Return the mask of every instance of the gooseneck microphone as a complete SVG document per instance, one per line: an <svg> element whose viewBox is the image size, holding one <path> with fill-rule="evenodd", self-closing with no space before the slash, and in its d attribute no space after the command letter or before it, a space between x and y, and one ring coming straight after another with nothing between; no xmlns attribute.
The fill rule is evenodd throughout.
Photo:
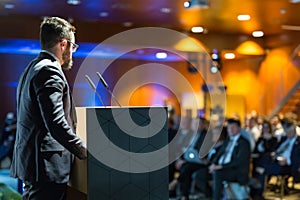
<svg viewBox="0 0 300 200"><path fill-rule="evenodd" d="M99 72L96 72L96 73L98 76L103 85L110 94L115 102L117 103L120 108L121 106L121 105L118 101L114 94L113 93L110 89L108 85L102 76Z"/></svg>
<svg viewBox="0 0 300 200"><path fill-rule="evenodd" d="M103 106L105 106L103 101L98 91L97 90L95 85L92 81L88 75L85 75L85 77L91 87L96 94Z"/></svg>

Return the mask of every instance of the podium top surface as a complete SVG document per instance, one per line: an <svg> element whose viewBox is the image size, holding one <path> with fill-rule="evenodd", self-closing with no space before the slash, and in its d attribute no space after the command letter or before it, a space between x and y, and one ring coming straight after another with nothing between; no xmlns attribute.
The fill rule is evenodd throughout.
<svg viewBox="0 0 300 200"><path fill-rule="evenodd" d="M118 106L89 106L83 107L85 106L80 106L75 108L82 108L91 109L89 108L93 109L98 108L96 109L101 108L99 109L108 108L167 108L167 106L120 106L122 107Z"/></svg>

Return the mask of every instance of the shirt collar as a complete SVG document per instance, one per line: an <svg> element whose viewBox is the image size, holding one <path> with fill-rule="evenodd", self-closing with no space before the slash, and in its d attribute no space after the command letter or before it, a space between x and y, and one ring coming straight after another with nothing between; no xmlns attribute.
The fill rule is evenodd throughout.
<svg viewBox="0 0 300 200"><path fill-rule="evenodd" d="M231 135L230 140L237 141L239 138L241 134L240 133L234 136L232 136Z"/></svg>
<svg viewBox="0 0 300 200"><path fill-rule="evenodd" d="M55 58L58 63L60 63L60 62L56 55L55 56L52 52L45 50L40 51L46 53L50 55L54 58Z"/></svg>

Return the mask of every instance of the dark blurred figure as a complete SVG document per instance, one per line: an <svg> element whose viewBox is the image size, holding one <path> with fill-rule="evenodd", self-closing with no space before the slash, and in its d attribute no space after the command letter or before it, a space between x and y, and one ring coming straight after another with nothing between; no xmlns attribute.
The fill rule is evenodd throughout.
<svg viewBox="0 0 300 200"><path fill-rule="evenodd" d="M8 114L7 112L6 118L4 124L3 130L1 135L0 144L0 163L5 159L10 163L12 158L14 142L15 142L16 128L16 119L14 113L10 112Z"/></svg>
<svg viewBox="0 0 300 200"><path fill-rule="evenodd" d="M300 182L300 171L299 173L300 165L300 137L296 133L296 127L294 123L289 122L285 122L284 128L286 136L282 138L282 141L276 150L269 155L270 159L269 158L270 162L268 163L260 169L260 179L262 187L264 187L265 176L276 175L284 175L293 176L295 182ZM284 188L286 194L288 191L287 185L285 183L286 188ZM285 180L287 184L287 179Z"/></svg>
<svg viewBox="0 0 300 200"><path fill-rule="evenodd" d="M270 123L271 123L273 132L275 137L277 138L278 142L281 142L281 139L285 136L286 136L282 123L282 121L279 116L280 115L275 115L271 118Z"/></svg>
<svg viewBox="0 0 300 200"><path fill-rule="evenodd" d="M209 167L209 172L212 173L213 181L213 200L219 200L222 198L223 188L224 188L223 183L224 181L229 182L237 182L241 185L247 185L249 178L250 156L250 145L247 139L244 138L241 133L241 121L232 118L227 120L227 129L228 137L222 145L220 149L212 161L212 163Z"/></svg>
<svg viewBox="0 0 300 200"><path fill-rule="evenodd" d="M267 164L271 162L271 159L270 154L275 151L278 145L277 138L273 135L272 126L270 122L266 120L262 123L262 134L258 139L256 143L254 151L252 155L253 159L253 166L252 177L256 179L256 180L259 179L260 175L261 174L263 169ZM258 187L260 188L253 189L251 190L252 196L256 199L261 199L264 187Z"/></svg>
<svg viewBox="0 0 300 200"><path fill-rule="evenodd" d="M212 176L209 172L209 166L216 155L220 149L225 140L227 136L227 131L226 127L218 126L217 126L213 128L208 132L208 135L211 135L212 142L215 143L213 147L209 152L207 156L206 161L207 164L205 168L202 168L198 170L193 174L195 181L195 186L200 192L205 194L206 197L211 197L212 195L211 185L208 182L212 180Z"/></svg>
<svg viewBox="0 0 300 200"><path fill-rule="evenodd" d="M203 167L205 167L205 164L201 163L192 162L187 160L183 157L179 158L175 163L175 167L177 171L178 170L180 174L178 178L170 182L169 186L169 190L172 191L179 182L180 184L181 200L188 200L191 186L192 178L192 174L197 170ZM198 119L199 121L197 133L190 144L189 148L192 148L199 152L200 149L206 135L207 131L207 121L205 118L199 117ZM196 156L200 154L198 153L197 154Z"/></svg>

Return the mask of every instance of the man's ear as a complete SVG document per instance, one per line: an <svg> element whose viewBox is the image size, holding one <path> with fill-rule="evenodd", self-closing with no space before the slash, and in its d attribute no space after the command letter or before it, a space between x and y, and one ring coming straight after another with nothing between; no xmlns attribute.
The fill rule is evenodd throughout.
<svg viewBox="0 0 300 200"><path fill-rule="evenodd" d="M66 50L65 49L67 45L67 40L62 40L60 43L60 48L61 46L62 50Z"/></svg>

